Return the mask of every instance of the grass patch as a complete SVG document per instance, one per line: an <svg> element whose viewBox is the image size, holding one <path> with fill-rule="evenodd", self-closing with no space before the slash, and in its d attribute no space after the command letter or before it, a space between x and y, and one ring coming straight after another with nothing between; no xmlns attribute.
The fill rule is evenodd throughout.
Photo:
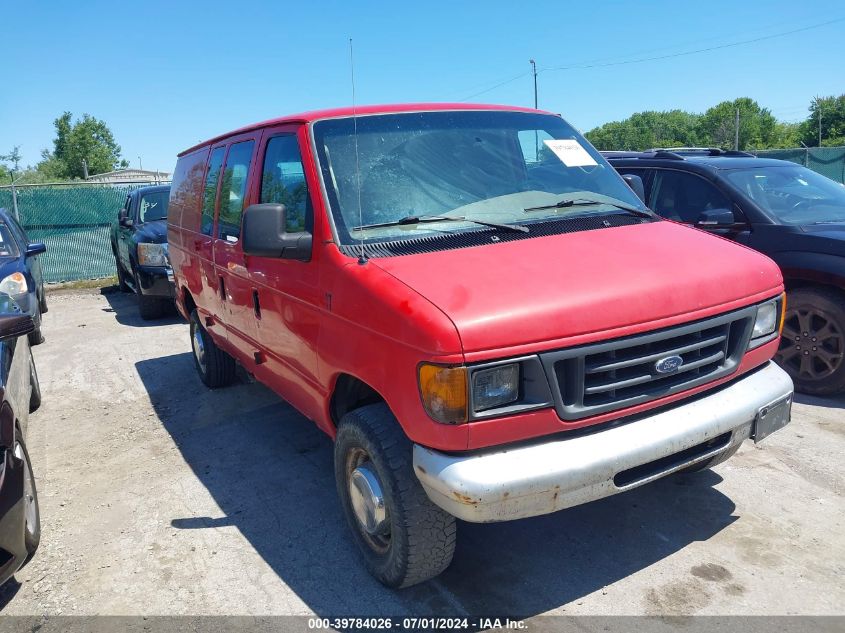
<svg viewBox="0 0 845 633"><path fill-rule="evenodd" d="M117 276L113 276L103 278L56 283L51 283L45 284L45 289L48 293L60 290L101 289L117 285Z"/></svg>

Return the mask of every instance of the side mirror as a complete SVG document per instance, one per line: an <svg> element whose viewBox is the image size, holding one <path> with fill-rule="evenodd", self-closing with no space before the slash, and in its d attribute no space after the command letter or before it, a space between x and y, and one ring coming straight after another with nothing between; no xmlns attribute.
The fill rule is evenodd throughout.
<svg viewBox="0 0 845 633"><path fill-rule="evenodd" d="M125 215L121 215L119 218L119 225L123 227L129 228L133 226L134 223L133 220Z"/></svg>
<svg viewBox="0 0 845 633"><path fill-rule="evenodd" d="M695 226L705 228L729 228L736 224L736 220L732 211L728 209L714 209L702 212L698 219Z"/></svg>
<svg viewBox="0 0 845 633"><path fill-rule="evenodd" d="M312 234L306 231L296 232L291 233L286 231L286 208L283 204L271 203L250 205L244 212L242 245L244 253L249 255L306 261L310 260L312 247Z"/></svg>
<svg viewBox="0 0 845 633"><path fill-rule="evenodd" d="M0 340L19 337L27 335L35 330L35 323L31 315L21 314L18 309L18 314L0 314Z"/></svg>
<svg viewBox="0 0 845 633"><path fill-rule="evenodd" d="M28 244L25 252L25 256L29 257L45 253L47 249L44 243L37 242L33 242Z"/></svg>
<svg viewBox="0 0 845 633"><path fill-rule="evenodd" d="M624 174L622 178L640 199L642 201L646 203L644 185L641 177L633 174Z"/></svg>

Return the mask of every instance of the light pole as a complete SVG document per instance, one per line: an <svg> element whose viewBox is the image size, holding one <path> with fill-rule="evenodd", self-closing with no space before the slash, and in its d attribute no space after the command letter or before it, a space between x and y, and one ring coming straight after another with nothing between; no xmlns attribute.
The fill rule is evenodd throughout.
<svg viewBox="0 0 845 633"><path fill-rule="evenodd" d="M139 166L139 170L142 171L143 171L143 167L142 165L141 158L142 157L138 156Z"/></svg>
<svg viewBox="0 0 845 633"><path fill-rule="evenodd" d="M537 76L536 63L534 59L530 59L529 62L532 66L533 77L534 85L534 110L538 109L538 101L537 80Z"/></svg>

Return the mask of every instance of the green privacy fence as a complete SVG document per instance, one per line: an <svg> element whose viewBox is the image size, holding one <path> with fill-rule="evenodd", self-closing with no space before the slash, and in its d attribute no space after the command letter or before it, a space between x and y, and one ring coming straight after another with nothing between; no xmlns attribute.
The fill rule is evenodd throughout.
<svg viewBox="0 0 845 633"><path fill-rule="evenodd" d="M19 218L31 241L45 242L48 251L40 257L46 282L59 282L108 277L117 274L110 242L110 228L125 200L127 193L133 189L154 183L138 183L103 184L83 183L40 185L17 185L16 193ZM11 187L0 187L0 208L13 209L13 196Z"/></svg>
<svg viewBox="0 0 845 633"><path fill-rule="evenodd" d="M821 148L804 148L769 150L763 150L755 152L756 156L790 161L803 165L840 183L845 183L845 147L823 147Z"/></svg>

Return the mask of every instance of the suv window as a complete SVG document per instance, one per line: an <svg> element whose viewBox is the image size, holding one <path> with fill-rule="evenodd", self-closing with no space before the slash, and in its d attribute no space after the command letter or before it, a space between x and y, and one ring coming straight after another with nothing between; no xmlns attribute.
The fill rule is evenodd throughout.
<svg viewBox="0 0 845 633"><path fill-rule="evenodd" d="M233 242L239 240L241 220L247 183L249 167L255 141L246 141L231 146L226 160L220 194L220 199L218 225L218 238Z"/></svg>
<svg viewBox="0 0 845 633"><path fill-rule="evenodd" d="M222 164L225 151L225 147L219 147L214 150L211 155L207 172L203 197L203 203L201 219L201 233L207 235L211 235L214 221L214 212L215 202L220 171Z"/></svg>
<svg viewBox="0 0 845 633"><path fill-rule="evenodd" d="M659 214L665 218L686 223L696 223L703 211L719 209L733 209L730 200L711 184L699 176L683 172L667 170L656 170L649 200L649 206Z"/></svg>
<svg viewBox="0 0 845 633"><path fill-rule="evenodd" d="M306 229L309 206L309 198L297 138L293 133L271 138L267 144L263 167L260 203L280 203L286 206L286 231L291 232L298 232Z"/></svg>

